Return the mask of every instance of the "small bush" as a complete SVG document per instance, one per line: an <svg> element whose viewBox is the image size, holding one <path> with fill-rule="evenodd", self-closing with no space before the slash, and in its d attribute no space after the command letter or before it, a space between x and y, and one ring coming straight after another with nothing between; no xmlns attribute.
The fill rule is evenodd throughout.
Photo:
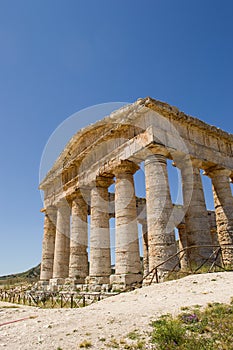
<svg viewBox="0 0 233 350"><path fill-rule="evenodd" d="M82 348L88 348L92 347L92 345L91 341L85 340L83 342L79 344L79 347Z"/></svg>
<svg viewBox="0 0 233 350"><path fill-rule="evenodd" d="M172 319L168 318L164 318L159 320L152 323L154 330L152 334L152 341L153 343L157 343L161 348L162 350L164 344L168 347L180 345L182 344L185 333L185 329L182 328L179 320Z"/></svg>
<svg viewBox="0 0 233 350"><path fill-rule="evenodd" d="M228 305L217 303L210 304L202 311L195 308L195 311L181 314L176 318L166 315L156 321L152 322L153 330L151 337L151 341L156 344L156 349L161 350L171 350L175 349L186 350L206 350L233 349L233 304Z"/></svg>
<svg viewBox="0 0 233 350"><path fill-rule="evenodd" d="M129 333L128 333L127 337L132 340L140 339L138 338L140 337L139 334L136 332L138 331L133 331Z"/></svg>

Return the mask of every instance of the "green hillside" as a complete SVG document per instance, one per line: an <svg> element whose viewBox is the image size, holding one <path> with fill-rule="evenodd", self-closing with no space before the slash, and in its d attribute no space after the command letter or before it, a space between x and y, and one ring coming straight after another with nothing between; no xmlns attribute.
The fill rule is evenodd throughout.
<svg viewBox="0 0 233 350"><path fill-rule="evenodd" d="M24 272L20 273L3 276L0 276L0 286L3 285L12 285L20 283L29 282L27 283L36 282L38 279L39 281L40 271L40 264L38 264L38 265Z"/></svg>

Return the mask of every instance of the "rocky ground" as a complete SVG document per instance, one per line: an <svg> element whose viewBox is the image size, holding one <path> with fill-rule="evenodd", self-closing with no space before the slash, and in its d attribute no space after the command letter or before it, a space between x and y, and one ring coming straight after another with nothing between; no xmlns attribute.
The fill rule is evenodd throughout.
<svg viewBox="0 0 233 350"><path fill-rule="evenodd" d="M139 345L143 349L154 349L150 343L150 322L163 314L170 313L174 315L180 312L182 307L197 305L205 306L210 302L218 302L229 303L233 294L233 272L223 272L188 276L182 279L162 283L146 287L127 293L117 295L80 309L43 309L32 307L18 306L11 308L12 304L0 302L0 349L19 350L53 350L70 350L83 348L100 349L135 349Z"/></svg>

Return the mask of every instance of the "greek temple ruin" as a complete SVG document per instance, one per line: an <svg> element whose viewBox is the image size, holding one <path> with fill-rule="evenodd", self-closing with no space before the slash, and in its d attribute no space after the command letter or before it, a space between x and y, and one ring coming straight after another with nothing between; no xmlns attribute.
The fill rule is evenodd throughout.
<svg viewBox="0 0 233 350"><path fill-rule="evenodd" d="M163 271L168 271L172 268L184 269L190 264L200 264L210 256L214 245L222 247L222 258L225 265L233 265L233 198L230 183L233 177L233 135L193 117L187 115L170 105L147 97L125 106L113 112L107 117L78 131L71 139L41 183L40 188L44 193L44 230L40 282L44 286L58 286L66 284L84 285L93 290L98 286L110 286L116 289L138 283L155 267L160 264ZM172 161L181 176L183 204L179 205L172 203L167 168L167 161ZM203 174L211 178L215 211L207 210L202 181ZM134 174L143 167L145 178L145 198L136 197L135 193ZM110 218L115 218L114 270L111 263ZM139 237L138 230L140 224L142 233L143 259L140 255ZM179 260L178 250L192 246L196 248L183 252L183 259ZM114 193L109 191L110 185L115 187ZM175 233L178 232L178 243Z"/></svg>

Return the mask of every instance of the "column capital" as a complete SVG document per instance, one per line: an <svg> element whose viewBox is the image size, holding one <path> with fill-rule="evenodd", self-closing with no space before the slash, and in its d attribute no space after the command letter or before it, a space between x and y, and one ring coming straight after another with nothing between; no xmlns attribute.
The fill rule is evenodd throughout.
<svg viewBox="0 0 233 350"><path fill-rule="evenodd" d="M64 208L65 210L65 208L70 209L70 205L69 200L68 198L63 198L61 199L56 203L56 207L60 209L60 208Z"/></svg>
<svg viewBox="0 0 233 350"><path fill-rule="evenodd" d="M95 186L98 187L107 188L114 183L113 176L108 174L107 176L102 175L98 175L95 180Z"/></svg>
<svg viewBox="0 0 233 350"><path fill-rule="evenodd" d="M150 163L158 163L167 164L167 159L165 155L163 154L152 154L148 156L147 156L145 160L145 165L149 164Z"/></svg>
<svg viewBox="0 0 233 350"><path fill-rule="evenodd" d="M146 145L145 152L146 150L144 160L151 155L162 155L166 158L170 158L171 154L169 150L164 146L163 146L159 143L153 142L153 143L147 146Z"/></svg>
<svg viewBox="0 0 233 350"><path fill-rule="evenodd" d="M71 214L71 204L68 199L63 199L57 202L59 203L56 204L57 208L57 214L59 211L61 215L65 217L69 217Z"/></svg>
<svg viewBox="0 0 233 350"><path fill-rule="evenodd" d="M87 198L88 199L90 195L90 188L84 187L86 188L76 188L74 192L67 197L67 202L72 206L73 201L82 200L86 202L88 202Z"/></svg>
<svg viewBox="0 0 233 350"><path fill-rule="evenodd" d="M180 222L177 226L177 229L182 229L180 230L185 229L186 226L184 222Z"/></svg>
<svg viewBox="0 0 233 350"><path fill-rule="evenodd" d="M180 155L175 157L173 161L172 165L179 168L180 169L189 167L196 168L201 168L201 162L197 159L193 158L188 154L184 154L186 155Z"/></svg>
<svg viewBox="0 0 233 350"><path fill-rule="evenodd" d="M217 166L213 166L215 167L210 167L205 169L203 173L203 175L206 175L212 178L222 175L225 176L230 177L230 176L232 172L231 170Z"/></svg>
<svg viewBox="0 0 233 350"><path fill-rule="evenodd" d="M120 160L120 161L117 165L113 170L114 175L118 176L122 174L133 174L138 170L141 168L135 163L131 161L127 160Z"/></svg>
<svg viewBox="0 0 233 350"><path fill-rule="evenodd" d="M46 207L45 207L40 210L41 213L47 214L52 211L56 211L57 209L58 208L54 205L50 205Z"/></svg>
<svg viewBox="0 0 233 350"><path fill-rule="evenodd" d="M56 225L57 211L57 207L55 206L49 206L40 210L42 211L40 212L44 213L45 217L46 219L46 217L55 225Z"/></svg>

